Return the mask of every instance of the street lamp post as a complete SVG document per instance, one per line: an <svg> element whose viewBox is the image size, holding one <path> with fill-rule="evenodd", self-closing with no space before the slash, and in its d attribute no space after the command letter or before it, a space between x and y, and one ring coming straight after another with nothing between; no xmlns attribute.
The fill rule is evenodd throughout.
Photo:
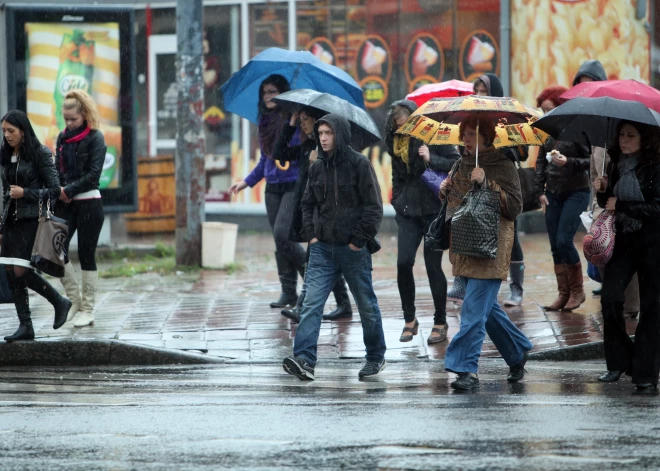
<svg viewBox="0 0 660 471"><path fill-rule="evenodd" d="M204 199L206 191L204 163L205 141L203 122L204 88L203 79L203 39L202 0L177 0L176 17L177 39L177 60L176 64L178 92L176 161L176 263L180 265L201 266L201 247L202 223L204 219Z"/></svg>

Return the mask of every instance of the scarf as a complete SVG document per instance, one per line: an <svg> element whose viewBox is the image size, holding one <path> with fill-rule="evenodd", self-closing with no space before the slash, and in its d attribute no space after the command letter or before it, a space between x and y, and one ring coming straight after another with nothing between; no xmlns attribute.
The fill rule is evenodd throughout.
<svg viewBox="0 0 660 471"><path fill-rule="evenodd" d="M620 178L615 185L613 191L614 196L624 202L643 202L644 198L635 172L636 168L640 162L639 153L633 154L618 162L617 166L620 174ZM622 213L617 213L616 218L621 224L624 233L638 232L642 226L642 221L633 218Z"/></svg>
<svg viewBox="0 0 660 471"><path fill-rule="evenodd" d="M64 174L69 169L73 169L75 165L78 143L88 136L91 131L85 120L82 125L75 129L71 130L67 128L63 132L61 140L61 144L59 149L61 157L59 167L60 173Z"/></svg>
<svg viewBox="0 0 660 471"><path fill-rule="evenodd" d="M397 134L394 136L393 147L395 155L401 159L408 167L409 165L409 149L410 137Z"/></svg>
<svg viewBox="0 0 660 471"><path fill-rule="evenodd" d="M271 159L280 134L285 124L285 118L279 109L264 111L263 109L259 119L258 130L259 141L261 150L269 159Z"/></svg>

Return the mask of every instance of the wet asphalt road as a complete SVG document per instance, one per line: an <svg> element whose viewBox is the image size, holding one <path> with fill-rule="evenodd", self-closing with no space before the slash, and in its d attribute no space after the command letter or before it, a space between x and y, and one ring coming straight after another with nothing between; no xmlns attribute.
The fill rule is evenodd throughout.
<svg viewBox="0 0 660 471"><path fill-rule="evenodd" d="M44 469L65 470L192 470L243 469L247 470L314 469L415 470L446 469L469 470L559 470L660 469L660 396L634 396L629 379L613 385L600 385L595 379L603 367L601 362L569 363L529 362L526 381L512 387L504 380L507 371L500 360L482 360L481 385L479 392L455 394L448 385L454 378L443 371L441 363L392 363L377 380L359 381L356 374L360 364L342 361L318 366L316 382L302 382L284 373L278 364L231 364L208 367L49 369L0 369L0 470Z"/></svg>

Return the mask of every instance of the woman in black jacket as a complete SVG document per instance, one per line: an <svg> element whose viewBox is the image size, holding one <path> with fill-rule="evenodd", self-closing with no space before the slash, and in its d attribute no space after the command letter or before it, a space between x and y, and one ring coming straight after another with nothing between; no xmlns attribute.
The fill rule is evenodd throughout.
<svg viewBox="0 0 660 471"><path fill-rule="evenodd" d="M658 272L658 262L660 255L660 142L657 129L636 123L622 121L618 127L618 141L609 151L611 161L607 171L608 177L599 177L593 180L599 206L614 212L616 220L616 234L613 254L605 269L601 299L604 324L604 346L608 372L597 378L602 382L616 382L623 373L630 375L638 390L650 390L657 389L660 367L660 278ZM623 312L624 292L635 272L638 274L641 310L634 343L627 334Z"/></svg>
<svg viewBox="0 0 660 471"><path fill-rule="evenodd" d="M417 108L414 102L406 100L393 102L386 120L386 134L385 139L392 162L393 185L391 202L395 209L398 230L397 282L404 314L405 326L399 341L404 342L411 341L418 331L419 323L415 315L415 284L413 269L417 250L430 225L437 216L441 206L439 199L422 180L421 176L427 168L437 171L449 173L459 156L458 152L454 146L434 146L430 148L418 139L395 134L397 130ZM447 281L442 269L442 251L433 251L424 247L424 257L435 309L432 332L426 341L430 344L439 343L446 339L447 331L446 315Z"/></svg>
<svg viewBox="0 0 660 471"><path fill-rule="evenodd" d="M2 118L3 142L0 151L0 163L2 167L3 199L3 214L0 239L0 263L4 264L20 324L18 330L12 335L4 337L6 341L33 340L35 335L31 319L27 287L31 289L47 299L55 309L54 330L59 328L67 321L67 315L72 304L70 300L60 295L54 287L30 266L30 261L37 230L40 210L39 201L43 202L44 212L49 200L56 200L60 191L60 184L53 164L51 151L46 147L41 145L35 134L27 115L21 111L15 110L9 112Z"/></svg>
<svg viewBox="0 0 660 471"><path fill-rule="evenodd" d="M543 308L552 311L577 309L585 300L582 267L579 254L574 245L574 237L581 223L580 214L587 209L590 197L590 188L589 173L591 150L587 144L550 140L542 146L536 165L535 193L544 210L553 259L559 294L555 302ZM546 113L560 104L559 98L567 89L560 86L546 88L537 98L537 105Z"/></svg>
<svg viewBox="0 0 660 471"><path fill-rule="evenodd" d="M303 240L300 234L302 227L302 199L307 184L310 164L318 157L316 138L314 134L314 122L325 114L311 108L305 108L292 115L289 125L284 128L275 148L273 158L277 161L294 161L298 162L299 177L294 190L293 205L294 212L288 238L293 242L302 242ZM345 281L341 274L333 289L337 308L330 313L322 317L326 320L334 320L352 317L352 309ZM290 309L286 308L281 311L282 315L294 321L299 323L302 306L306 293L306 285L303 279L303 285L295 307ZM299 126L301 133L301 144L291 146L289 145L295 136ZM309 246L306 259L309 260Z"/></svg>
<svg viewBox="0 0 660 471"><path fill-rule="evenodd" d="M74 90L67 93L62 108L66 129L58 136L56 148L56 162L61 186L56 214L68 221L69 233L65 247L68 255L70 240L78 230L78 251L82 272L82 297L74 269L67 256L65 268L65 275L61 280L67 294L73 303L69 317L75 327L82 327L92 324L98 278L95 256L98 241L104 220L104 212L99 186L99 182L105 159L107 149L103 135L99 130L99 120L96 105L88 94L80 90Z"/></svg>

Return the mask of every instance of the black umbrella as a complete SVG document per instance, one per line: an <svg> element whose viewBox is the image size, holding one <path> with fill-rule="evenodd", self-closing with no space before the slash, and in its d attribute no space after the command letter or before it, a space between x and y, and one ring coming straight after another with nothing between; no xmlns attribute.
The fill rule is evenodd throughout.
<svg viewBox="0 0 660 471"><path fill-rule="evenodd" d="M378 142L382 139L378 128L368 113L364 110L342 99L330 94L318 92L310 89L297 89L277 95L274 100L284 111L296 112L307 106L323 114L335 113L342 116L348 120L351 126L351 148L359 151Z"/></svg>
<svg viewBox="0 0 660 471"><path fill-rule="evenodd" d="M574 98L559 106L532 124L533 127L539 128L558 140L565 141L586 143L596 146L608 148L612 144L616 127L619 121L624 120L655 126L660 126L660 114L648 108L640 102L620 100L608 97L601 97L597 98Z"/></svg>

